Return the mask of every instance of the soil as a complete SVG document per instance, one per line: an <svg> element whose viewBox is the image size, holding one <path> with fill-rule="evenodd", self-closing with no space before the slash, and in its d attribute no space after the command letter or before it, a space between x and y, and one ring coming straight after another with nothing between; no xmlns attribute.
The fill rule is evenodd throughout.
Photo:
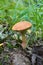
<svg viewBox="0 0 43 65"><path fill-rule="evenodd" d="M1 52L1 54L0 54L0 65L31 65L31 63L30 60L29 60L30 58L29 58L29 52L31 54L31 52L29 51L29 49L26 50L24 51L22 48L22 47L14 48L12 49L10 48L10 49L7 47L5 46L2 52ZM43 40L39 40L36 42L39 43L39 45L42 45L43 42ZM15 46L16 45L16 42L15 41L11 42L13 46L14 45ZM27 51L25 52L25 51ZM15 43L15 44L14 43ZM31 49L31 48L30 48ZM26 55L27 55L27 56Z"/></svg>
<svg viewBox="0 0 43 65"><path fill-rule="evenodd" d="M3 49L5 50L0 54L0 60L2 63L2 65L30 65L30 61L29 60L25 55L24 51L21 51L20 48L14 48L13 51L9 51L8 48ZM7 50L7 51L6 52L6 50Z"/></svg>

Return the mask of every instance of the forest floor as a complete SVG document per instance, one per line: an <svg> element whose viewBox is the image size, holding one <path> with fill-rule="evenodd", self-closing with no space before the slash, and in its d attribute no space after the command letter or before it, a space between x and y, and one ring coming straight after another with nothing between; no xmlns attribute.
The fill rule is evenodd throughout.
<svg viewBox="0 0 43 65"><path fill-rule="evenodd" d="M13 49L10 49L6 47L4 48L3 52L0 54L0 61L2 63L2 65L32 65L30 64L31 63L29 59L29 54L28 53L25 53L29 51L29 50L27 51L27 50L23 50L22 47L19 47L19 48L13 48ZM40 41L40 43L43 43L43 41ZM26 51L26 52L25 51Z"/></svg>
<svg viewBox="0 0 43 65"><path fill-rule="evenodd" d="M0 61L2 65L30 65L30 62L28 57L26 57L26 53L25 52L22 48L23 47L21 47L10 49L9 49L6 45L0 55Z"/></svg>

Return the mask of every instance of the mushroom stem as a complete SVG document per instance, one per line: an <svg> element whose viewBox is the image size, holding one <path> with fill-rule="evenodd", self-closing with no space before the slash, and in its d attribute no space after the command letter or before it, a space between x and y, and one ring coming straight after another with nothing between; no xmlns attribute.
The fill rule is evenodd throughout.
<svg viewBox="0 0 43 65"><path fill-rule="evenodd" d="M26 42L26 40L25 33L21 33L22 37L22 42L21 46L25 49L27 45Z"/></svg>

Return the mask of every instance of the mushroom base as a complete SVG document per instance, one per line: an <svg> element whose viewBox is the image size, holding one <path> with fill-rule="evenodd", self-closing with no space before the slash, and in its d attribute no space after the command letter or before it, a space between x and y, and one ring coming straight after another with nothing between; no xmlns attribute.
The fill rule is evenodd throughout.
<svg viewBox="0 0 43 65"><path fill-rule="evenodd" d="M22 45L23 49L25 49L27 45L27 44L22 42L21 47Z"/></svg>

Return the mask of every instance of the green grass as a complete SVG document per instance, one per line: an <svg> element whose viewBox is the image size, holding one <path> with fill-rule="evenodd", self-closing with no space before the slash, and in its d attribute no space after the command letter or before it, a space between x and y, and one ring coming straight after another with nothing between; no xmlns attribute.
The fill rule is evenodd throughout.
<svg viewBox="0 0 43 65"><path fill-rule="evenodd" d="M12 25L22 20L25 20L31 22L33 25L32 30L37 31L41 31L43 35L43 0L0 0L0 20L2 21L6 21L11 25Z"/></svg>

